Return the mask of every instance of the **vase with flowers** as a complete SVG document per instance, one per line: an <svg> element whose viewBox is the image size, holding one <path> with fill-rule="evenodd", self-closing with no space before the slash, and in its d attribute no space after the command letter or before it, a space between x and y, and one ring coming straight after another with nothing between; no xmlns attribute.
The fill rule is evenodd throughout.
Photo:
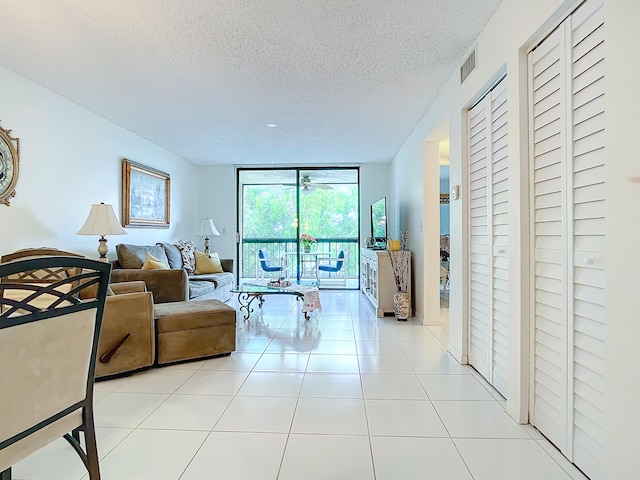
<svg viewBox="0 0 640 480"><path fill-rule="evenodd" d="M311 246L315 243L317 243L317 239L310 235L305 233L302 233L300 238L303 245L304 252L306 253L310 252L311 248Z"/></svg>
<svg viewBox="0 0 640 480"><path fill-rule="evenodd" d="M394 313L398 321L406 321L410 315L410 297L408 291L407 293L410 271L411 252L407 250L408 230L404 230L400 236L400 247L397 251L395 248L387 250L390 262L396 288L396 292L394 295Z"/></svg>

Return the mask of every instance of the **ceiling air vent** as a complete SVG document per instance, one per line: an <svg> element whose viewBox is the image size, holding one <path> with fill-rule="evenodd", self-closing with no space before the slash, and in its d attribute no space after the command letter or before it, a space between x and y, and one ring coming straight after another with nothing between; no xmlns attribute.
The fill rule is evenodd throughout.
<svg viewBox="0 0 640 480"><path fill-rule="evenodd" d="M476 65L476 52L475 48L474 48L464 62L460 68L460 73L461 83L463 83L470 73L475 69Z"/></svg>

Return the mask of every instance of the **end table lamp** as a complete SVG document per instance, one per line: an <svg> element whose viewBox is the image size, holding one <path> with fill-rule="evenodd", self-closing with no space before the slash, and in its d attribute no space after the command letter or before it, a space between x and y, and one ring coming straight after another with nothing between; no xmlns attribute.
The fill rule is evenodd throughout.
<svg viewBox="0 0 640 480"><path fill-rule="evenodd" d="M100 235L98 250L100 256L99 260L106 262L108 249L107 242L105 235L118 235L127 234L118 221L113 210L112 205L102 203L98 204L93 204L86 221L76 235Z"/></svg>
<svg viewBox="0 0 640 480"><path fill-rule="evenodd" d="M204 253L209 254L209 236L219 236L220 234L215 225L212 219L206 217L202 222L198 231L198 235L205 237L204 245L205 249Z"/></svg>

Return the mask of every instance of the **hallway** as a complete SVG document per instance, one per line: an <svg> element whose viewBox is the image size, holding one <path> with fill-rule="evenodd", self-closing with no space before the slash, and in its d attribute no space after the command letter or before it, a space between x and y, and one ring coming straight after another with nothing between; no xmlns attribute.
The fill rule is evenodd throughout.
<svg viewBox="0 0 640 480"><path fill-rule="evenodd" d="M264 480L334 480L405 480L431 478L441 480L553 480L586 479L533 428L516 424L503 411L503 399L469 367L461 366L446 353L448 309L443 308L442 327L425 327L413 321L397 322L394 317L376 318L371 307L359 291L322 291L323 311L305 322L294 299L286 295L268 297L261 312L255 312L246 323L239 316L237 334L237 351L231 356L155 369L134 376L96 383L96 415L102 476L106 480L205 480L214 478ZM72 449L62 439L14 467L15 480L81 480L86 472Z"/></svg>

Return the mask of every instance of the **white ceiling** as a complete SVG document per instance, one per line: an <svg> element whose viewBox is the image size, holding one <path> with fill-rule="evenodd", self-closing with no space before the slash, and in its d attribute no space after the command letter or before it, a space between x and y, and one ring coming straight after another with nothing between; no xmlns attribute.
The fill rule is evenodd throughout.
<svg viewBox="0 0 640 480"><path fill-rule="evenodd" d="M353 164L390 161L426 111L441 86L459 66L478 34L502 0L55 0L15 0L2 3L0 37L0 64L145 138L199 164L277 165L290 164Z"/></svg>

